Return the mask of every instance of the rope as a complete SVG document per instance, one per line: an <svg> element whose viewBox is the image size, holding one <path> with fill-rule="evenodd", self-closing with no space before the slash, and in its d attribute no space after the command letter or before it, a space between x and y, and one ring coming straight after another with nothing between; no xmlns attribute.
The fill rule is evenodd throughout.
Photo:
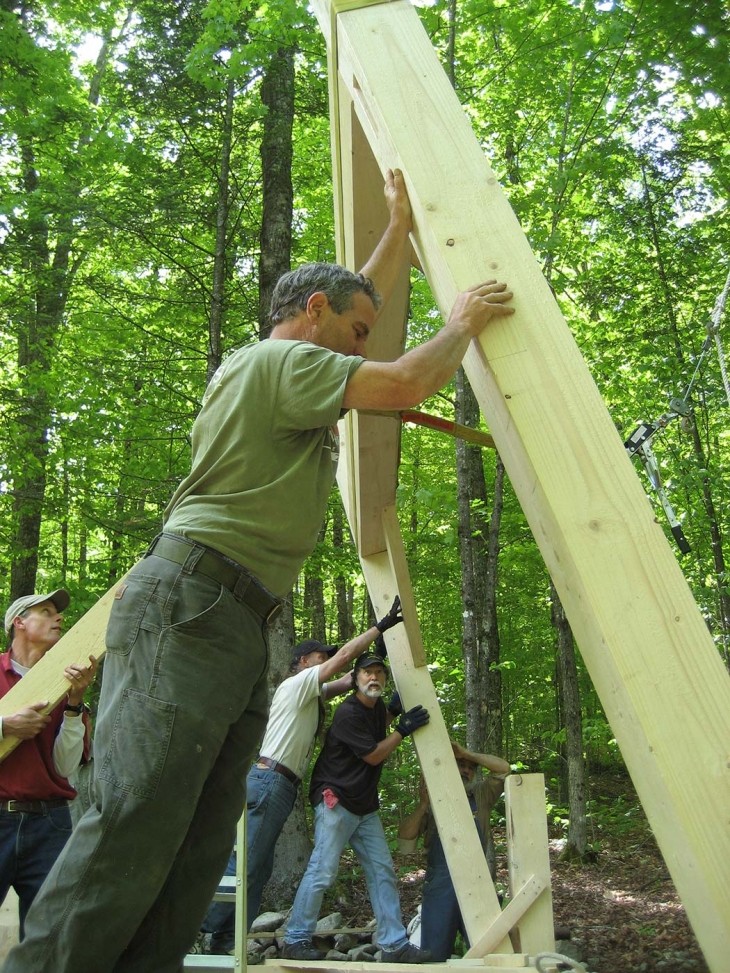
<svg viewBox="0 0 730 973"><path fill-rule="evenodd" d="M562 954L549 952L541 952L534 957L535 966L539 973L551 973L542 965L543 961L549 961L553 967L558 962L579 973L586 973L586 969L585 965L576 961L569 957Z"/></svg>
<svg viewBox="0 0 730 973"><path fill-rule="evenodd" d="M723 347L721 342L719 325L724 309L730 285L730 273L729 273L722 292L717 299L709 322L704 326L708 336L704 341L691 378L683 397L684 402L689 403L690 399L699 371L710 348L714 337L718 352L721 374L729 405L730 405L730 384L728 377Z"/></svg>
<svg viewBox="0 0 730 973"><path fill-rule="evenodd" d="M707 328L709 336L714 336L717 349L722 379L728 401L730 407L730 386L723 347L720 335L720 320L723 314L728 294L730 290L730 273L729 273L723 290L717 300L711 316L711 326Z"/></svg>

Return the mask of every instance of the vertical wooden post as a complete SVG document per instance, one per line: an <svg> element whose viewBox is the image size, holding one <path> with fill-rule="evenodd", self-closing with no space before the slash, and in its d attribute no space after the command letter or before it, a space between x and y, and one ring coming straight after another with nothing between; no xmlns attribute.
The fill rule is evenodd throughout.
<svg viewBox="0 0 730 973"><path fill-rule="evenodd" d="M536 900L518 923L520 950L533 956L540 951L554 951L554 930L547 825L545 806L545 784L543 774L512 775L506 780L505 792L510 893L514 896L533 875L544 889Z"/></svg>

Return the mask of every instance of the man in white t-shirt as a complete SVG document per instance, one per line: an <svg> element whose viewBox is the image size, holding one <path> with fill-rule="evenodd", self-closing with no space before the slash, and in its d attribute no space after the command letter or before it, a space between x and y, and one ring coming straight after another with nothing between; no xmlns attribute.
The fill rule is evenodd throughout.
<svg viewBox="0 0 730 973"><path fill-rule="evenodd" d="M258 914L264 888L272 872L276 842L294 805L301 780L306 772L324 715L323 701L352 691L351 673L329 682L330 677L343 670L386 631L403 621L400 600L397 596L390 611L376 624L338 650L314 640L305 641L295 647L288 677L278 687L272 700L267 726L258 757L247 776L247 930ZM202 925L202 933L211 933L210 953L231 953L234 946L234 906L229 903L213 903ZM236 870L235 852L231 855L225 875L234 875Z"/></svg>

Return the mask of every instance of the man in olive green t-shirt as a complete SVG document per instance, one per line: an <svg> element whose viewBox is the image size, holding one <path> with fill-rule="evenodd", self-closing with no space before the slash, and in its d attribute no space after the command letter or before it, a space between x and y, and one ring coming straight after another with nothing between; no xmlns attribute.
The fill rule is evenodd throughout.
<svg viewBox="0 0 730 973"><path fill-rule="evenodd" d="M96 973L178 973L226 864L245 797L245 776L267 721L267 625L314 546L334 480L338 419L348 408L398 410L413 407L449 381L471 342L492 318L512 314L506 285L491 280L458 294L447 323L433 338L391 362L365 361L365 344L378 316L381 295L387 300L405 256L412 213L401 173L387 173L385 193L391 220L361 276L336 265L310 264L282 276L272 298L270 339L230 355L211 382L192 433L192 467L165 511L164 532L117 588L106 636L107 654L95 736L96 800L79 823L27 916L24 942L10 951L3 973Z"/></svg>

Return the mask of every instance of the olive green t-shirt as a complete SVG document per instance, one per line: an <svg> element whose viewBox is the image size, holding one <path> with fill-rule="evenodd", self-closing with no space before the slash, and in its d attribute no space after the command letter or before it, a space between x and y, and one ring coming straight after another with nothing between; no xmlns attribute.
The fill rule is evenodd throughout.
<svg viewBox="0 0 730 973"><path fill-rule="evenodd" d="M347 381L364 360L358 356L347 357L308 342L270 339L239 349L222 364L210 382L192 432L192 468L169 502L164 517L164 529L213 548L248 568L268 589L281 598L291 589L304 561L314 548L323 521L336 470L338 446L337 424Z"/></svg>

